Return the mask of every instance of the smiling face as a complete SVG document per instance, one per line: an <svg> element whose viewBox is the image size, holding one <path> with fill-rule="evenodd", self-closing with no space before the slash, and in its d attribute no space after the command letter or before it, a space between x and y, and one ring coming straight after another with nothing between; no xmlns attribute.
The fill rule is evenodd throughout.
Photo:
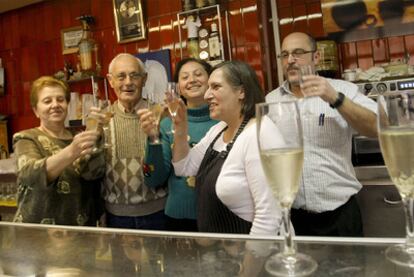
<svg viewBox="0 0 414 277"><path fill-rule="evenodd" d="M140 100L142 95L142 89L145 84L146 78L147 78L146 74L139 64L138 60L135 57L127 55L123 55L116 58L112 65L111 70L108 75L108 79L111 86L114 90L120 103L125 107L132 107L136 105Z"/></svg>
<svg viewBox="0 0 414 277"><path fill-rule="evenodd" d="M225 74L222 68L218 68L211 73L208 83L209 83L209 88L205 94L205 98L209 105L210 117L217 120L222 120L228 123L233 121L239 119L241 115L242 103L245 95L241 87L240 88L236 88L230 85L225 76Z"/></svg>
<svg viewBox="0 0 414 277"><path fill-rule="evenodd" d="M36 116L40 119L41 125L45 126L52 125L63 125L67 114L68 103L66 99L65 91L60 87L52 87L46 86L39 90L37 96L38 100L36 106L33 107L33 110Z"/></svg>
<svg viewBox="0 0 414 277"><path fill-rule="evenodd" d="M292 33L286 37L283 41L281 48L281 53L287 54L287 56L281 58L283 71L285 77L291 85L299 86L299 66L303 65L312 64L317 64L319 60L319 52L309 52L315 50L311 43L308 36L303 33Z"/></svg>
<svg viewBox="0 0 414 277"><path fill-rule="evenodd" d="M194 61L190 61L183 65L179 71L178 80L181 95L186 99L189 107L194 106L199 106L205 103L204 95L208 88L208 79L209 77L207 72L202 65Z"/></svg>

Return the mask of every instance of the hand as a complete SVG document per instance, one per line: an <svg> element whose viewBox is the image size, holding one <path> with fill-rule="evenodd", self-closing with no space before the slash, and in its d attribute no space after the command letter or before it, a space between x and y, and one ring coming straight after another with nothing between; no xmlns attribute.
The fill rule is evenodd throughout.
<svg viewBox="0 0 414 277"><path fill-rule="evenodd" d="M90 116L94 118L98 121L98 127L100 128L107 123L107 119L105 114L103 110L99 107L96 107L92 106L89 111L88 117L89 116Z"/></svg>
<svg viewBox="0 0 414 277"><path fill-rule="evenodd" d="M179 106L177 110L176 116L172 118L174 125L175 133L176 135L180 135L184 134L187 135L188 129L187 110L187 108L184 102L180 99L179 102Z"/></svg>
<svg viewBox="0 0 414 277"><path fill-rule="evenodd" d="M316 75L308 75L302 77L304 82L301 86L302 92L303 92L305 97L309 97L316 96L321 97L325 102L332 103L337 99L337 93L333 87L331 86L326 78Z"/></svg>
<svg viewBox="0 0 414 277"><path fill-rule="evenodd" d="M138 116L140 121L141 127L145 133L149 136L153 135L155 127L156 129L157 127L157 123L152 112L148 109L146 109L148 108L138 109L137 114Z"/></svg>
<svg viewBox="0 0 414 277"><path fill-rule="evenodd" d="M100 134L98 131L92 131L86 131L79 133L78 134L74 136L73 140L70 146L72 148L73 154L76 157L82 157L86 155L91 154L98 138L99 138Z"/></svg>

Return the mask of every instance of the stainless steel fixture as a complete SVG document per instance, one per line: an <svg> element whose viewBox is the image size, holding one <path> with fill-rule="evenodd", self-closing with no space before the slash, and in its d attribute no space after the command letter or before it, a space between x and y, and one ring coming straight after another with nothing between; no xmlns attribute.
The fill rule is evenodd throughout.
<svg viewBox="0 0 414 277"><path fill-rule="evenodd" d="M379 94L389 91L395 91L414 90L414 77L407 78L397 77L399 78L388 79L390 80L373 81L361 82L355 83L358 85L359 89L363 94L374 97Z"/></svg>

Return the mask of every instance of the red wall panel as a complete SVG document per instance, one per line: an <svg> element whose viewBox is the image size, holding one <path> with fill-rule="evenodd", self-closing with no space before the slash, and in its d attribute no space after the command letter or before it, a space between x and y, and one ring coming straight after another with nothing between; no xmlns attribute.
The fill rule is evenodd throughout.
<svg viewBox="0 0 414 277"><path fill-rule="evenodd" d="M115 55L122 52L139 53L162 49L170 49L172 66L180 59L179 42L177 23L177 14L181 9L181 0L142 0L146 25L148 32L148 39L121 44L117 43L112 0L50 0L1 14L0 19L0 53L6 72L6 95L0 98L0 114L9 115L12 133L24 129L36 126L38 122L31 110L29 102L30 86L34 79L42 75L52 75L58 71L63 69L65 61L72 64L76 69L77 58L76 54L62 55L61 36L61 30L70 27L79 26L80 22L76 18L84 14L92 14L95 18L95 24L91 26L94 39L98 42L100 62L102 66L102 75L106 75L109 62ZM261 61L261 51L259 37L259 25L256 10L256 0L229 0L220 2L223 8L229 12L229 22L230 40L234 59L240 59L250 62L263 81L263 75ZM76 90L88 90L86 86L72 84L71 89ZM115 100L115 94L110 89L110 99Z"/></svg>

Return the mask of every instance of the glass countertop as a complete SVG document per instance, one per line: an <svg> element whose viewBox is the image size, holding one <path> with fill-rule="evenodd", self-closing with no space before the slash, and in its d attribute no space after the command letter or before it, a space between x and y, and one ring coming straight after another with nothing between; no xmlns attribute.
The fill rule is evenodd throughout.
<svg viewBox="0 0 414 277"><path fill-rule="evenodd" d="M277 236L271 237L253 237L245 235L144 231L123 229L79 227L27 224L19 224L0 222L0 275L5 276L215 276L269 276L264 265L270 255L279 251L282 244L282 238ZM297 237L298 251L311 255L318 263L318 270L311 276L414 276L414 270L395 266L385 258L384 251L390 244L403 243L404 239Z"/></svg>

